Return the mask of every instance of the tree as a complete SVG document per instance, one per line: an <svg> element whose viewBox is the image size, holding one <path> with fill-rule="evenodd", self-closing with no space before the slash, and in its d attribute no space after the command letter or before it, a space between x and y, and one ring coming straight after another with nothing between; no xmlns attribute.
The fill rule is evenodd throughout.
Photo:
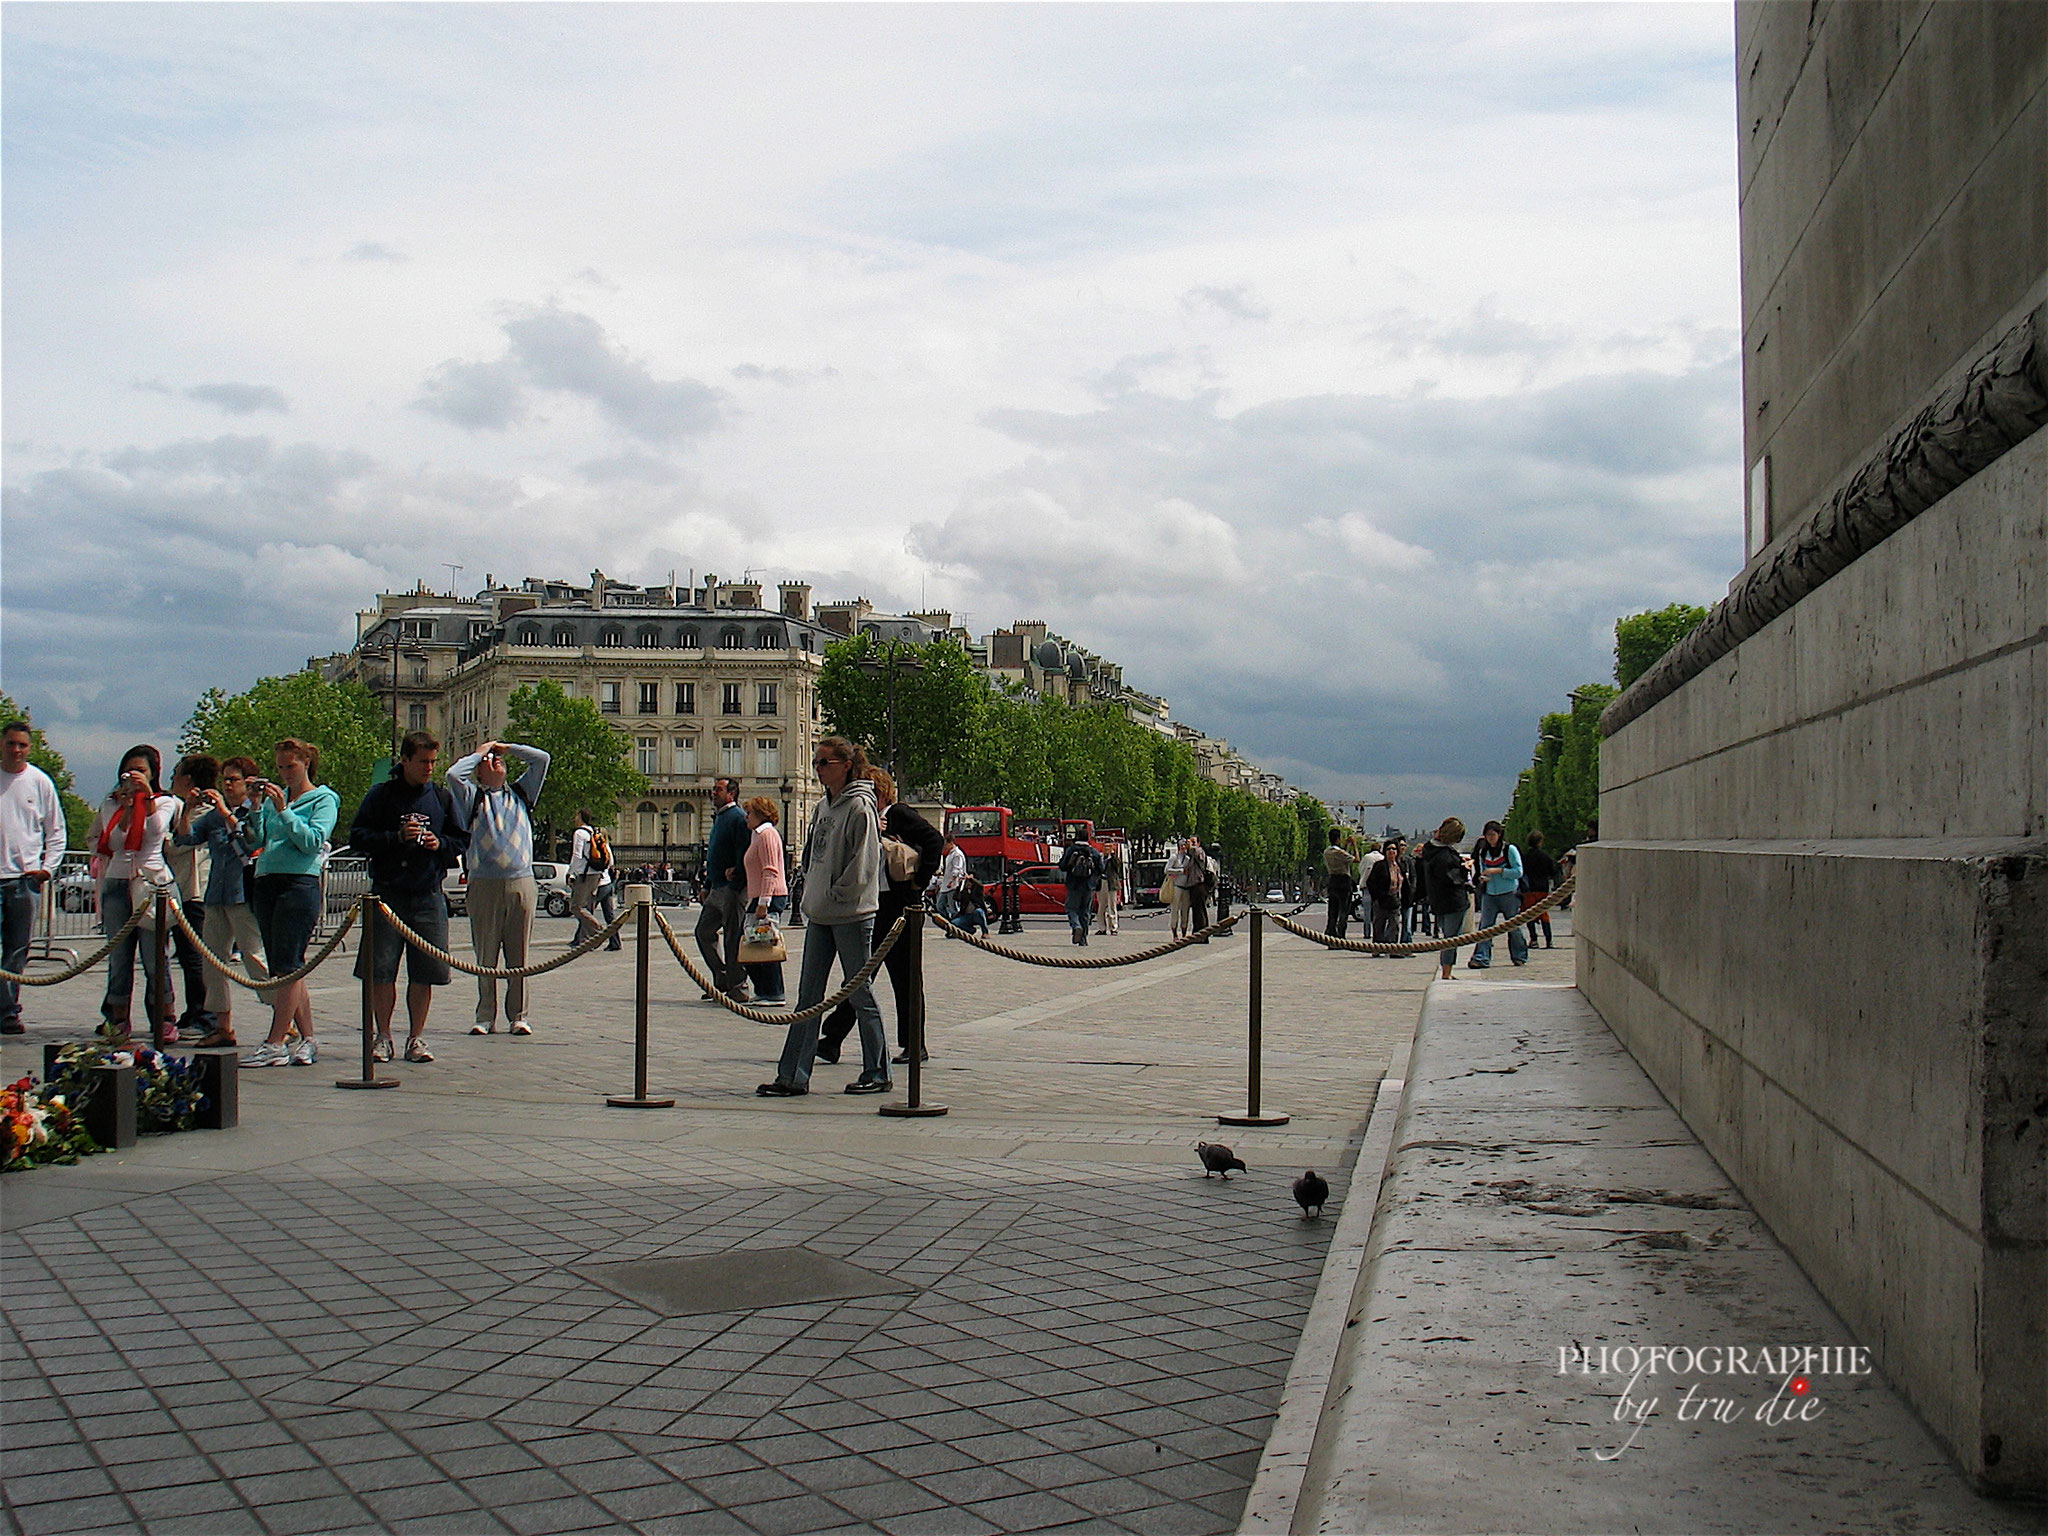
<svg viewBox="0 0 2048 1536"><path fill-rule="evenodd" d="M508 739L548 751L552 761L534 814L543 834L536 845L552 846L558 828L571 826L576 809L587 809L601 826L613 823L619 799L647 794L649 782L630 762L631 741L607 721L590 700L569 697L557 683L549 681L514 689L507 702Z"/></svg>
<svg viewBox="0 0 2048 1536"><path fill-rule="evenodd" d="M30 762L49 776L59 792L67 827L67 848L82 848L95 813L93 804L74 792L74 778L62 754L49 744L43 732L31 723L31 741ZM0 691L0 722L29 718L19 705L6 693Z"/></svg>
<svg viewBox="0 0 2048 1536"><path fill-rule="evenodd" d="M905 787L948 787L969 756L991 692L962 647L945 636L927 645L879 644L871 634L829 644L818 682L818 698L829 729L863 747L874 761L885 761L888 749L890 676L874 667L895 657L896 758Z"/></svg>
<svg viewBox="0 0 2048 1536"><path fill-rule="evenodd" d="M1523 843L1530 831L1542 831L1552 852L1561 852L1579 842L1598 815L1600 715L1619 690L1606 684L1588 683L1573 691L1571 710L1542 717L1534 763L1519 779L1514 799L1504 823L1509 841Z"/></svg>
<svg viewBox="0 0 2048 1536"><path fill-rule="evenodd" d="M1705 608L1683 603L1673 603L1662 609L1637 613L1618 619L1615 626L1615 679L1620 688L1626 689L1708 616Z"/></svg>
<svg viewBox="0 0 2048 1536"><path fill-rule="evenodd" d="M979 726L948 779L948 789L958 803L1005 805L1021 816L1045 816L1054 812L1052 763L1044 715L1037 705L1012 689L992 692L979 716Z"/></svg>
<svg viewBox="0 0 2048 1536"><path fill-rule="evenodd" d="M1296 796L1290 806L1299 824L1302 846L1300 857L1293 862L1292 869L1317 874L1321 869L1321 851L1327 846L1329 829L1333 820L1328 810L1319 799L1304 793Z"/></svg>
<svg viewBox="0 0 2048 1536"><path fill-rule="evenodd" d="M248 755L268 774L276 741L290 736L320 747L319 781L336 789L342 803L338 828L346 829L369 786L377 763L389 754L389 718L375 696L358 681L330 682L311 669L292 674L261 678L245 692L229 696L216 687L200 697L178 740L181 754L202 751L218 758Z"/></svg>

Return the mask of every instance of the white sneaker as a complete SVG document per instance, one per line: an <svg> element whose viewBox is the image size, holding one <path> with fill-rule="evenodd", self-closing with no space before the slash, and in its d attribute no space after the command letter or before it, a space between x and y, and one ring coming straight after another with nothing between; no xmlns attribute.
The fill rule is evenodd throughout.
<svg viewBox="0 0 2048 1536"><path fill-rule="evenodd" d="M526 1020L516 1020L511 1023L509 1027L511 1034L517 1036L530 1036L533 1031Z"/></svg>
<svg viewBox="0 0 2048 1536"><path fill-rule="evenodd" d="M469 1032L473 1036L483 1036L495 1033L495 1023L484 1023L480 1022L473 1025Z"/></svg>
<svg viewBox="0 0 2048 1536"><path fill-rule="evenodd" d="M372 1060L380 1063L392 1061L395 1056L395 1048L389 1035L378 1036L373 1045Z"/></svg>
<svg viewBox="0 0 2048 1536"><path fill-rule="evenodd" d="M241 1058L240 1065L244 1068L254 1069L288 1065L291 1056L284 1044L272 1044L267 1042L258 1046L249 1054Z"/></svg>
<svg viewBox="0 0 2048 1536"><path fill-rule="evenodd" d="M317 1042L313 1039L302 1036L288 1048L288 1058L291 1065L312 1066L317 1062Z"/></svg>

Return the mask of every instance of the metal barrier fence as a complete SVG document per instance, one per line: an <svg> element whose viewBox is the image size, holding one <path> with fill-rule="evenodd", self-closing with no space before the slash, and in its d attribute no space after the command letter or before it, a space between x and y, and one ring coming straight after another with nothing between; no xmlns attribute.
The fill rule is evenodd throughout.
<svg viewBox="0 0 2048 1536"><path fill-rule="evenodd" d="M46 884L36 931L30 947L30 960L74 959L82 948L96 946L102 937L98 906L98 888L89 870L93 855L83 850L66 850L55 878ZM370 889L368 860L364 856L340 853L330 856L323 877L323 910L313 937L316 943L330 937L346 918L351 906Z"/></svg>

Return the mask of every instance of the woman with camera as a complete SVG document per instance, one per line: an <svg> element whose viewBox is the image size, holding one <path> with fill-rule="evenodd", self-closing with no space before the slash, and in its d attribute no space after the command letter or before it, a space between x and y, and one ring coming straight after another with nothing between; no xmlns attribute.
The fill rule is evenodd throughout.
<svg viewBox="0 0 2048 1536"><path fill-rule="evenodd" d="M277 742L273 757L278 780L255 779L247 786L255 798L253 815L244 822L246 842L261 849L255 865L254 905L269 969L276 976L299 969L323 911L320 872L341 805L336 790L316 783L320 748L292 737ZM271 991L272 1025L267 1040L242 1061L244 1066L314 1065L317 1051L307 983L302 978ZM295 1025L299 1038L288 1047L286 1042Z"/></svg>
<svg viewBox="0 0 2048 1536"><path fill-rule="evenodd" d="M87 836L98 881L98 902L103 929L110 934L119 931L150 895L175 901L171 874L163 855L164 843L180 803L161 789L161 756L154 747L144 744L132 747L122 758L116 787L102 803ZM176 1039L167 963L159 975L153 939L144 951L145 931L140 925L123 938L110 957L101 1031L112 1038L129 1035L135 965L139 949L149 956L144 962L146 1016L164 1021L167 1040Z"/></svg>

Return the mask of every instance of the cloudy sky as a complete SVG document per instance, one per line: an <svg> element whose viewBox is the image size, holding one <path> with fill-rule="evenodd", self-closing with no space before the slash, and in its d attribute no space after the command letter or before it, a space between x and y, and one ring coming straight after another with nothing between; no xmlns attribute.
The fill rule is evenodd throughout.
<svg viewBox="0 0 2048 1536"><path fill-rule="evenodd" d="M1532 746L1536 716L1608 669L1616 614L1720 594L1741 560L1732 14L1726 5L156 6L9 5L4 12L4 678L96 789L130 740L169 741L205 686L237 687L348 642L353 612L381 588L543 574L753 573L893 606L951 606L977 632L1031 616L1117 660L1186 718L1327 796L1393 800L1403 824L1497 813Z"/></svg>

